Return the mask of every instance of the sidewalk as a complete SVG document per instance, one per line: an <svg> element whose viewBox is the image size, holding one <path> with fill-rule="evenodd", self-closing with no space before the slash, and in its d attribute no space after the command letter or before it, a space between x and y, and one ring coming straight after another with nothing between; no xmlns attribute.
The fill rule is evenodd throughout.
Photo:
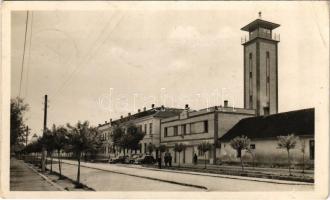
<svg viewBox="0 0 330 200"><path fill-rule="evenodd" d="M191 164L181 164L180 168L178 168L178 164L172 164L172 169L179 170L192 170L192 171L196 170L200 171L201 170L212 173L213 172L228 174L236 174L241 173L242 169L241 170L241 166L227 165L215 165L207 164L206 167L208 169L204 169L204 164L199 164L195 165ZM249 173L258 174L262 174L276 176L288 176L289 172L287 168L280 168L248 167L244 167L244 172ZM304 170L303 174L301 169L291 169L292 177L304 177L307 179L313 179L314 177L314 170Z"/></svg>
<svg viewBox="0 0 330 200"><path fill-rule="evenodd" d="M14 158L11 158L10 163L10 190L13 191L60 191L60 187L58 187L55 185L45 177L39 174L22 161Z"/></svg>

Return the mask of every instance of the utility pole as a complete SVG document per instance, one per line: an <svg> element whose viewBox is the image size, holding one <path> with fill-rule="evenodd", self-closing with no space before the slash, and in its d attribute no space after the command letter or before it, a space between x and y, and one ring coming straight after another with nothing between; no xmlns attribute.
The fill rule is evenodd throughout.
<svg viewBox="0 0 330 200"><path fill-rule="evenodd" d="M29 129L28 125L26 128L26 141L25 142L27 147L28 143L28 137L30 133L28 132L32 129Z"/></svg>
<svg viewBox="0 0 330 200"><path fill-rule="evenodd" d="M43 136L44 136L47 129L47 101L48 103L47 97L47 93L44 98L45 98L44 101L44 115L43 132ZM42 172L45 172L46 158L46 151L45 144L42 144L42 158L41 162Z"/></svg>

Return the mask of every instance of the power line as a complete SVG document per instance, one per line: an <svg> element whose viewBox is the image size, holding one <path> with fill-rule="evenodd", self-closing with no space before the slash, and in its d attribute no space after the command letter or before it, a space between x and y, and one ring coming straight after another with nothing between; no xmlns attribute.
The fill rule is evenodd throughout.
<svg viewBox="0 0 330 200"><path fill-rule="evenodd" d="M21 94L22 79L23 77L23 70L24 66L25 54L26 45L27 33L27 29L29 16L29 12L28 10L26 16L26 20L25 24L26 24L25 28L25 32L23 52L22 64L21 69L20 83L19 92L19 98Z"/></svg>
<svg viewBox="0 0 330 200"><path fill-rule="evenodd" d="M25 94L26 99L28 95L28 89L29 73L30 58L31 56L31 43L33 31L33 12L31 12L30 28L30 32L29 45L28 53L29 57L28 55L27 70L26 81Z"/></svg>
<svg viewBox="0 0 330 200"><path fill-rule="evenodd" d="M102 46L104 43L108 38L110 34L107 34L108 36L99 43L93 47L95 48L91 50L93 52L89 54L88 54L85 62L82 60L77 66L71 73L69 76L63 83L55 93L53 99L56 99L57 97L66 86L71 81L74 76L74 75L79 73L81 69L81 66L79 69L80 64L86 63L91 59L93 55L91 54L95 54L100 46ZM106 24L101 32L97 38L96 41L100 39L103 33L106 32L108 25L111 21L112 17ZM120 16L120 17L116 23L114 25L110 31L110 33L111 33L114 29L119 23L123 18L123 16Z"/></svg>

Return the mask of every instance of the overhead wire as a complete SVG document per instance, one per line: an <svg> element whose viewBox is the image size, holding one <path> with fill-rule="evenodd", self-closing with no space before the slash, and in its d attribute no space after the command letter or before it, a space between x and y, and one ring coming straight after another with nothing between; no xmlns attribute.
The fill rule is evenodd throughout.
<svg viewBox="0 0 330 200"><path fill-rule="evenodd" d="M19 89L19 95L17 96L21 97L21 93L22 83L23 78L24 64L25 59L26 43L27 35L27 31L29 16L29 11L27 11L26 15L25 28L24 43L23 50L23 54L21 68L20 78Z"/></svg>
<svg viewBox="0 0 330 200"><path fill-rule="evenodd" d="M28 96L28 90L29 74L29 68L31 56L31 49L33 30L33 13L31 10L30 30L29 44L28 53L28 59L26 67L27 69L25 88L25 98L29 97Z"/></svg>

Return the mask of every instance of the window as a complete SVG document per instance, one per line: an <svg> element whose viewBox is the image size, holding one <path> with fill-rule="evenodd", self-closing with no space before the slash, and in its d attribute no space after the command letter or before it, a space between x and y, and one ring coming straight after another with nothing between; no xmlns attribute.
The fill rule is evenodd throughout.
<svg viewBox="0 0 330 200"><path fill-rule="evenodd" d="M144 133L147 133L147 124L144 124Z"/></svg>
<svg viewBox="0 0 330 200"><path fill-rule="evenodd" d="M178 134L178 126L174 126L173 128L174 136L177 136Z"/></svg>
<svg viewBox="0 0 330 200"><path fill-rule="evenodd" d="M208 121L204 121L204 132L208 132Z"/></svg>
<svg viewBox="0 0 330 200"><path fill-rule="evenodd" d="M314 160L315 156L315 149L314 140L310 140L309 143L309 145L310 149L309 147L310 159L313 160Z"/></svg>
<svg viewBox="0 0 330 200"><path fill-rule="evenodd" d="M253 65L252 60L252 53L249 53L249 93L250 95L253 94L253 85L252 72L253 74L252 70L252 66L253 68L252 63Z"/></svg>
<svg viewBox="0 0 330 200"><path fill-rule="evenodd" d="M149 123L149 133L152 134L152 123Z"/></svg>
<svg viewBox="0 0 330 200"><path fill-rule="evenodd" d="M144 143L144 153L147 153L147 143Z"/></svg>
<svg viewBox="0 0 330 200"><path fill-rule="evenodd" d="M255 149L255 144L250 144L250 149Z"/></svg>
<svg viewBox="0 0 330 200"><path fill-rule="evenodd" d="M270 76L270 55L268 50L266 53L266 96L269 97L270 97L270 82L269 84L270 78L269 78Z"/></svg>
<svg viewBox="0 0 330 200"><path fill-rule="evenodd" d="M249 106L251 110L253 107L253 98L251 94L249 97Z"/></svg>
<svg viewBox="0 0 330 200"><path fill-rule="evenodd" d="M186 124L185 124L181 126L181 134L185 135L186 133Z"/></svg>
<svg viewBox="0 0 330 200"><path fill-rule="evenodd" d="M167 137L168 135L168 128L166 126L164 129L164 137Z"/></svg>

